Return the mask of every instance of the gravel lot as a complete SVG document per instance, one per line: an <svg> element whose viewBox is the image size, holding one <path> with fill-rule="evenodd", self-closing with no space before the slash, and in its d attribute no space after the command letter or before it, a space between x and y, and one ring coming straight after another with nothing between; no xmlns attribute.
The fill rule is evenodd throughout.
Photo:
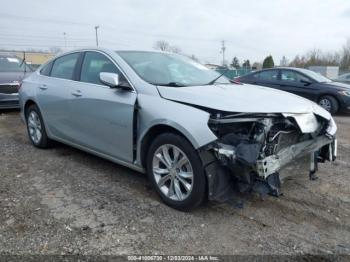
<svg viewBox="0 0 350 262"><path fill-rule="evenodd" d="M40 150L33 147L28 140L25 127L16 111L0 113L0 253L15 254L79 254L92 255L149 254L300 254L308 253L317 254L350 253L350 115L336 116L339 129L339 156L337 162L320 165L319 179L311 182L307 176L295 176L285 182L282 188L285 195L279 198L268 197L265 201L252 196L245 196L243 209L227 204L209 203L191 213L179 212L164 205L150 187L145 176L118 165L61 144L49 150Z"/></svg>

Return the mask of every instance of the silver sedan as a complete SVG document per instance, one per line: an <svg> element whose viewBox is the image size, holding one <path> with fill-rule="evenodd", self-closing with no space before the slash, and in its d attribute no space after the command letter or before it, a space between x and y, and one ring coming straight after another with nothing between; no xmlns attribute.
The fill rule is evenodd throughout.
<svg viewBox="0 0 350 262"><path fill-rule="evenodd" d="M63 54L51 60L25 79L19 92L22 117L26 123L30 140L37 148L48 148L53 139L147 174L153 186L165 203L177 209L188 210L197 206L206 199L223 201L228 198L233 185L242 191L256 191L262 194L281 195L280 171L291 163L298 163L297 159L305 156L308 160L307 171L314 180L318 161L334 160L336 153L336 126L330 114L316 104L298 96L264 87L236 83L192 60L180 55L157 52L133 51L113 51L101 49L85 49Z"/></svg>

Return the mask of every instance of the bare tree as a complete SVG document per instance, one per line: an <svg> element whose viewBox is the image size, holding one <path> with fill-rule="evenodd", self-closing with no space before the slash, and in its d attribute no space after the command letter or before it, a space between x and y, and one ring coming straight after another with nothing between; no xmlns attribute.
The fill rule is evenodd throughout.
<svg viewBox="0 0 350 262"><path fill-rule="evenodd" d="M157 41L156 41L153 47L154 49L162 51L170 51L170 44L167 42L163 40L159 40Z"/></svg>
<svg viewBox="0 0 350 262"><path fill-rule="evenodd" d="M350 40L349 38L344 46L343 46L341 54L340 63L340 68L345 71L349 71L350 69Z"/></svg>
<svg viewBox="0 0 350 262"><path fill-rule="evenodd" d="M154 49L159 50L165 52L169 52L177 54L181 54L188 57L193 60L199 62L199 60L194 54L190 55L187 54L183 52L181 48L175 45L172 45L167 42L168 41L161 40L159 40L155 42L153 46Z"/></svg>

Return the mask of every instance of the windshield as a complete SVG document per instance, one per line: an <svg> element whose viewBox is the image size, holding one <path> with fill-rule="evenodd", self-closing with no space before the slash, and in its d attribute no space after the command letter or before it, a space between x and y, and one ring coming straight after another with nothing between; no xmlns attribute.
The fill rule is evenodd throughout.
<svg viewBox="0 0 350 262"><path fill-rule="evenodd" d="M0 56L0 72L24 72L25 70L25 66L27 67L26 70L27 71L31 71L31 69L24 63L22 63L22 60L18 58L14 57L8 57Z"/></svg>
<svg viewBox="0 0 350 262"><path fill-rule="evenodd" d="M182 87L180 86L191 86L206 85L218 77L219 77L215 82L217 83L230 84L229 80L224 76L220 77L219 73L208 68L182 55L155 52L133 51L118 51L117 53L126 61L141 78L149 83L157 85Z"/></svg>
<svg viewBox="0 0 350 262"><path fill-rule="evenodd" d="M310 70L302 69L300 70L305 74L318 82L322 83L323 82L332 82L331 80L327 78L320 74Z"/></svg>

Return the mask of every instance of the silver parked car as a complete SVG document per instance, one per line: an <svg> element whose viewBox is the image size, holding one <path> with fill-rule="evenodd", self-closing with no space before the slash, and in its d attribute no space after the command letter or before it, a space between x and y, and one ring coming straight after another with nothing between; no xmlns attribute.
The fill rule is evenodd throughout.
<svg viewBox="0 0 350 262"><path fill-rule="evenodd" d="M147 172L150 181L165 203L177 209L186 210L197 206L207 198L211 200L224 200L235 184L242 191L253 191L280 195L280 182L279 171L289 164L304 156L308 157L308 168L313 179L319 161L334 160L336 153L336 126L330 114L313 102L292 94L264 87L233 83L223 76L183 56L158 52L130 51L113 51L101 49L89 49L70 52L57 57L41 67L24 81L20 90L21 114L27 125L29 137L35 147L47 148L52 140L56 140L142 172Z"/></svg>

